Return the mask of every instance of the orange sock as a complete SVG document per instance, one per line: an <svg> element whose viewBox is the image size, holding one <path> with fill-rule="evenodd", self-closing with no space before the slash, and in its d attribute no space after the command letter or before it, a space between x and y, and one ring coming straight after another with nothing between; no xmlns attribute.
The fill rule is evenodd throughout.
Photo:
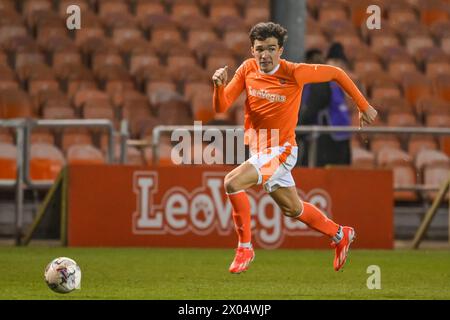
<svg viewBox="0 0 450 320"><path fill-rule="evenodd" d="M337 233L339 229L339 225L331 220L315 206L307 202L303 202L303 207L304 205L303 211L301 215L297 217L298 220L306 224L311 228L322 233L327 235L333 238Z"/></svg>
<svg viewBox="0 0 450 320"><path fill-rule="evenodd" d="M235 193L231 194L227 194L228 198L229 198L233 208L233 213L232 215L236 231L238 235L240 243L247 243L251 242L251 222L250 203L247 195L245 191Z"/></svg>

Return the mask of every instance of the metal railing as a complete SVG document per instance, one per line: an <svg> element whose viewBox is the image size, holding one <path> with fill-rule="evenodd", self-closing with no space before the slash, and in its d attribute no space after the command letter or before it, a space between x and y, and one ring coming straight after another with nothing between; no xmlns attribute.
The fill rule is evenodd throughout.
<svg viewBox="0 0 450 320"><path fill-rule="evenodd" d="M16 178L14 181L8 180L0 180L0 188L5 188L10 189L15 187L15 210L14 235L16 244L20 246L23 227L24 214L23 210L24 204L24 193L25 189L39 190L40 189L49 189L52 185L54 181L33 181L30 177L30 161L31 133L33 129L40 128L68 128L72 127L99 128L106 128L108 132L108 139L107 162L114 163L114 127L112 121L105 119L90 119L46 120L20 119L12 120L0 120L0 128L11 128L16 130L16 162L17 160ZM128 136L126 123L122 123L120 133L122 141L126 141ZM121 143L121 153L120 160L125 160L125 151L126 143Z"/></svg>
<svg viewBox="0 0 450 320"><path fill-rule="evenodd" d="M365 127L361 128L357 127L329 126L298 126L295 131L298 133L307 133L311 134L312 139L311 141L308 162L308 167L314 167L316 163L317 147L317 140L321 133L340 133L345 132L355 134L355 133L378 134L382 133L389 134L417 134L440 135L450 135L450 128L426 127L427 128L413 127ZM159 145L162 132L163 133L181 129L192 131L199 130L204 131L209 129L228 130L244 130L242 126L174 126L172 125L168 126L163 125L154 127L152 134L152 142L151 144L154 164L159 164Z"/></svg>

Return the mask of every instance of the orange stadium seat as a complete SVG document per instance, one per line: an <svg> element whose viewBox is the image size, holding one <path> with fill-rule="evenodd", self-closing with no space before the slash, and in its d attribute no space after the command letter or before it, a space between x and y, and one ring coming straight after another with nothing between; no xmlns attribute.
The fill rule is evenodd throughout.
<svg viewBox="0 0 450 320"><path fill-rule="evenodd" d="M80 129L82 128L74 129L76 128L71 128L69 129L64 129L62 133L61 144L61 148L64 153L66 153L69 147L80 144L93 144L93 140L91 134L86 131L88 130L84 128Z"/></svg>
<svg viewBox="0 0 450 320"><path fill-rule="evenodd" d="M450 74L450 58L446 58L448 59L443 59L441 60L437 59L428 61L425 66L426 72L426 76L430 79L436 78L438 75L443 74Z"/></svg>
<svg viewBox="0 0 450 320"><path fill-rule="evenodd" d="M195 17L201 16L204 14L203 13L198 5L194 2L185 2L179 1L181 2L176 2L172 5L171 12L172 17L173 16L174 20L179 21L184 19L188 17L191 19L195 19Z"/></svg>
<svg viewBox="0 0 450 320"><path fill-rule="evenodd" d="M30 178L33 180L55 180L61 170L64 166L65 162L64 157L61 151L55 146L51 144L45 143L39 142L41 143L32 143L30 149Z"/></svg>
<svg viewBox="0 0 450 320"><path fill-rule="evenodd" d="M0 92L0 118L7 119L12 118L16 118L31 117L33 114L33 109L32 102L30 98L25 91L18 90L12 89L8 89Z"/></svg>
<svg viewBox="0 0 450 320"><path fill-rule="evenodd" d="M401 110L390 111L387 117L387 124L388 126L399 127L406 127L417 126L418 124L415 115L409 110L407 110L409 111Z"/></svg>
<svg viewBox="0 0 450 320"><path fill-rule="evenodd" d="M401 81L404 77L408 77L408 74L413 73L417 73L418 71L416 65L413 61L407 60L393 60L388 63L388 70L390 75L398 81Z"/></svg>
<svg viewBox="0 0 450 320"><path fill-rule="evenodd" d="M15 145L10 143L0 142L0 180L10 180L16 178L17 162L16 157L17 153L17 149Z"/></svg>
<svg viewBox="0 0 450 320"><path fill-rule="evenodd" d="M126 45L126 43L133 40L137 40L144 39L144 38L141 31L136 27L118 27L113 29L112 34L114 44L118 47L121 48Z"/></svg>
<svg viewBox="0 0 450 320"><path fill-rule="evenodd" d="M14 138L10 131L9 130L5 128L0 128L0 143L4 143L13 144L14 140Z"/></svg>
<svg viewBox="0 0 450 320"><path fill-rule="evenodd" d="M385 147L388 147L392 149L401 149L401 147L399 139L396 135L388 134L375 134L371 137L370 142L370 151L371 151L376 154L381 149Z"/></svg>
<svg viewBox="0 0 450 320"><path fill-rule="evenodd" d="M188 34L188 45L192 50L198 47L201 43L208 42L216 40L219 40L216 33L214 31L210 30L191 30Z"/></svg>
<svg viewBox="0 0 450 320"><path fill-rule="evenodd" d="M206 62L206 71L211 75L218 69L224 67L224 66L228 66L228 74L233 76L238 66L233 56L225 55L215 55L213 56L211 55L207 57Z"/></svg>
<svg viewBox="0 0 450 320"><path fill-rule="evenodd" d="M382 147L377 154L377 163L379 167L386 168L391 168L393 172L394 187L411 187L415 185L417 181L415 169L411 158L409 154L399 149L395 149L388 147ZM412 191L394 191L394 196L395 200L406 201L413 201L417 200L417 195Z"/></svg>
<svg viewBox="0 0 450 320"><path fill-rule="evenodd" d="M109 97L108 96L105 92L99 90L95 90L87 89L85 90L80 90L75 94L74 99L74 106L77 108L81 108L87 101L92 100L109 101Z"/></svg>
<svg viewBox="0 0 450 320"><path fill-rule="evenodd" d="M211 90L206 92L198 92L193 95L191 107L193 116L194 116L194 120L199 120L205 123L213 119L215 114L212 107L212 94Z"/></svg>
<svg viewBox="0 0 450 320"><path fill-rule="evenodd" d="M80 9L82 15L83 14L87 11L89 10L89 5L88 0L58 0L58 14L66 19L67 15L67 8L71 5L76 5L81 8Z"/></svg>
<svg viewBox="0 0 450 320"><path fill-rule="evenodd" d="M244 18L246 23L250 26L255 24L259 22L262 22L270 20L271 14L268 6L247 6L245 12Z"/></svg>
<svg viewBox="0 0 450 320"><path fill-rule="evenodd" d="M46 119L74 119L75 117L75 113L73 109L69 107L64 107L48 106L50 107L45 107L43 110L43 118Z"/></svg>
<svg viewBox="0 0 450 320"><path fill-rule="evenodd" d="M322 51L326 51L328 47L329 43L327 39L323 33L321 31L317 30L308 30L305 37L305 49L307 50L309 49L316 48Z"/></svg>
<svg viewBox="0 0 450 320"><path fill-rule="evenodd" d="M423 149L429 149L434 150L438 148L436 141L433 136L427 135L425 135L415 134L410 136L408 143L408 152L411 157L415 158L416 154Z"/></svg>
<svg viewBox="0 0 450 320"><path fill-rule="evenodd" d="M444 52L448 54L450 54L450 35L449 35L445 37L440 39L441 47Z"/></svg>
<svg viewBox="0 0 450 320"><path fill-rule="evenodd" d="M337 2L333 3L334 2L325 2L326 5L325 5L319 9L318 14L318 21L320 24L324 24L328 22L328 21L339 20L348 20L346 8Z"/></svg>
<svg viewBox="0 0 450 320"><path fill-rule="evenodd" d="M426 126L429 127L435 127L450 128L450 111L446 111L448 112L445 114L429 114L426 118Z"/></svg>
<svg viewBox="0 0 450 320"><path fill-rule="evenodd" d="M99 26L86 26L81 29L77 31L75 41L77 45L77 46L81 46L90 39L94 39L94 41L98 41L98 39L101 39L105 37L104 30Z"/></svg>
<svg viewBox="0 0 450 320"><path fill-rule="evenodd" d="M352 1L350 4L351 22L353 23L354 27L358 28L366 21L367 17L367 8L374 3L372 2L374 1L367 0L363 0L365 1Z"/></svg>
<svg viewBox="0 0 450 320"><path fill-rule="evenodd" d="M415 104L420 97L431 95L431 83L423 74L419 73L409 73L408 76L403 78L402 84L405 97L411 104Z"/></svg>
<svg viewBox="0 0 450 320"><path fill-rule="evenodd" d="M33 23L33 18L35 18L37 13L40 11L51 11L52 9L52 4L51 0L26 0L23 4L23 10L22 10L25 17L27 19L28 25L32 25Z"/></svg>
<svg viewBox="0 0 450 320"><path fill-rule="evenodd" d="M450 17L448 9L443 2L439 0L435 1L419 1L419 6L421 22L426 25L429 26L438 21L448 21Z"/></svg>
<svg viewBox="0 0 450 320"><path fill-rule="evenodd" d="M434 42L430 35L412 35L408 37L407 37L405 41L406 48L410 54L414 55L419 49L424 48L429 48L434 46Z"/></svg>
<svg viewBox="0 0 450 320"><path fill-rule="evenodd" d="M449 158L445 153L435 150L422 149L416 156L415 164L422 182L426 186L440 188L443 182L447 181L450 170L450 162ZM437 195L437 191L426 192L427 196L432 199Z"/></svg>
<svg viewBox="0 0 450 320"><path fill-rule="evenodd" d="M184 88L183 93L187 100L191 101L194 95L198 92L202 92L211 91L212 89L212 85L210 81L200 81L196 82L187 82L184 84Z"/></svg>
<svg viewBox="0 0 450 320"><path fill-rule="evenodd" d="M174 55L169 54L167 57L167 67L170 73L176 75L181 69L192 66L192 65L196 65L197 63L195 56L191 53L185 53L183 54L172 54Z"/></svg>
<svg viewBox="0 0 450 320"><path fill-rule="evenodd" d="M437 95L441 98L449 102L450 102L450 74L448 74L442 73L444 74L439 74L434 80L434 88Z"/></svg>
<svg viewBox="0 0 450 320"><path fill-rule="evenodd" d="M90 144L77 144L72 146L68 148L67 153L67 162L70 164L105 164L105 158L100 150Z"/></svg>
<svg viewBox="0 0 450 320"><path fill-rule="evenodd" d="M232 3L227 4L223 3L224 4L220 4L216 5L212 4L209 9L209 17L213 22L214 23L218 22L221 18L225 17L230 16L234 17L239 15L238 11L236 6Z"/></svg>
<svg viewBox="0 0 450 320"><path fill-rule="evenodd" d="M54 143L55 145L55 138L53 133L51 133L49 129L41 128L32 131L30 135L30 140L31 144L40 143L44 143L53 145Z"/></svg>
<svg viewBox="0 0 450 320"><path fill-rule="evenodd" d="M351 166L355 168L367 169L371 169L375 168L375 155L371 152L360 147L352 147L351 152L352 158L351 162Z"/></svg>
<svg viewBox="0 0 450 320"><path fill-rule="evenodd" d="M154 29L151 34L151 44L157 47L160 46L165 42L178 42L182 40L181 34L180 33L178 29L175 25L171 26L166 26L168 27Z"/></svg>
<svg viewBox="0 0 450 320"><path fill-rule="evenodd" d="M165 10L163 4L159 1L140 1L138 0L136 4L136 17L141 18L148 15L157 14L164 14Z"/></svg>
<svg viewBox="0 0 450 320"><path fill-rule="evenodd" d="M419 99L416 104L416 114L420 115L423 118L431 114L435 114L439 115L447 113L450 108L450 103L441 98L437 96L426 96Z"/></svg>
<svg viewBox="0 0 450 320"><path fill-rule="evenodd" d="M112 0L108 1L99 1L98 4L98 12L100 17L105 17L112 14L117 13L119 13L128 12L129 10L128 4L124 1L118 0Z"/></svg>
<svg viewBox="0 0 450 320"><path fill-rule="evenodd" d="M172 100L162 101L157 107L158 108L157 112L159 121L162 123L169 125L192 125L193 121L192 113L187 102L181 99L176 99Z"/></svg>

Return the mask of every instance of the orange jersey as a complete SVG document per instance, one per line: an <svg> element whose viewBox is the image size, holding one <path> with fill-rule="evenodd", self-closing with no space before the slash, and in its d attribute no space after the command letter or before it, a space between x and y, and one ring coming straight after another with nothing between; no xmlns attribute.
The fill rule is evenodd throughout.
<svg viewBox="0 0 450 320"><path fill-rule="evenodd" d="M297 124L302 92L304 84L335 81L352 97L361 111L365 111L369 104L353 82L342 69L330 65L295 63L281 59L278 69L272 74L259 71L256 60L252 58L243 62L228 85L214 87L213 105L215 112L225 112L245 88L247 97L245 104L245 130L253 128L257 133L264 129L270 134L271 129L279 130L278 135L279 145L283 145L287 142L296 146L295 135L295 128ZM268 146L273 145L269 142Z"/></svg>

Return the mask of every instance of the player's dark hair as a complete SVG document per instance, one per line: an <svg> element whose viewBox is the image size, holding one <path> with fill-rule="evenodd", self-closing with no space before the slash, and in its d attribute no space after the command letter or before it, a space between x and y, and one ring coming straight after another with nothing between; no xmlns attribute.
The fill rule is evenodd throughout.
<svg viewBox="0 0 450 320"><path fill-rule="evenodd" d="M279 48L283 46L287 39L287 30L280 25L272 22L262 22L253 26L250 31L249 36L251 41L251 45L254 46L255 40L263 41L271 37L275 37L278 41Z"/></svg>

